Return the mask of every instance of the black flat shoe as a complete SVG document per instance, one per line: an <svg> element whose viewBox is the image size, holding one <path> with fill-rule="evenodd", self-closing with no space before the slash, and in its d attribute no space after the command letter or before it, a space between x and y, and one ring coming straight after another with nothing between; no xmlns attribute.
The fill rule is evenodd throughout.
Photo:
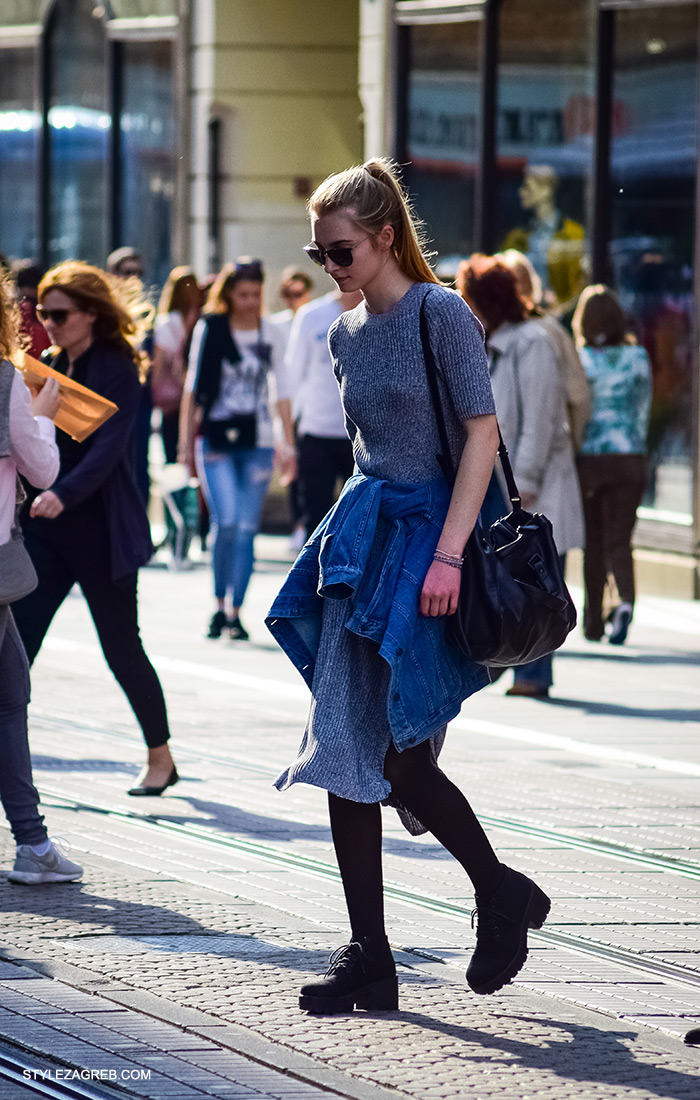
<svg viewBox="0 0 700 1100"><path fill-rule="evenodd" d="M179 778L175 765L174 764L166 782L161 786L148 786L142 785L134 787L128 790L127 794L131 796L159 796L167 789L165 788L172 786L178 782Z"/></svg>

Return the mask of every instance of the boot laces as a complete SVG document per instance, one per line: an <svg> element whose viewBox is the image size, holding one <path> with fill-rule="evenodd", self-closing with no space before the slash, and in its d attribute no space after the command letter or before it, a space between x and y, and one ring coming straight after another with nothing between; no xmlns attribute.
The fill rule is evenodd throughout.
<svg viewBox="0 0 700 1100"><path fill-rule="evenodd" d="M335 950L331 955L329 959L329 966L326 973L326 978L332 974L354 969L357 965L362 963L362 946L356 941L351 941L350 943Z"/></svg>
<svg viewBox="0 0 700 1100"><path fill-rule="evenodd" d="M477 925L476 935L478 940L485 939L500 943L508 925L514 924L509 918L499 913L489 906L485 905L477 906L471 911L471 926L474 930L476 919Z"/></svg>

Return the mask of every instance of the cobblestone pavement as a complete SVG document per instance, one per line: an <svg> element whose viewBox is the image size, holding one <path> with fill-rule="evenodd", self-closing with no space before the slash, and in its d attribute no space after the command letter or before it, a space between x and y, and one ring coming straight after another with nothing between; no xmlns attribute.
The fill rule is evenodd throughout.
<svg viewBox="0 0 700 1100"><path fill-rule="evenodd" d="M297 750L308 699L306 688L267 635L261 620L282 574L275 540L261 540L266 559L254 578L246 617L251 643L206 642L201 635L209 613L209 575L203 567L176 574L156 566L141 572L142 633L169 700L180 782L166 798L137 803L123 794L142 762L143 746L128 707L106 669L81 597L67 600L34 667L31 729L35 771L51 833L67 837L87 871L81 884L31 889L0 885L3 926L0 972L0 1040L101 1074L100 1088L152 1097L313 1097L323 1088L350 1097L535 1098L700 1097L700 1056L682 1037L700 1025L699 907L700 885L700 606L643 598L627 646L617 650L573 636L556 661L556 687L549 703L504 697L507 676L466 704L447 741L443 766L468 794L504 860L533 875L553 897L553 911L517 983L491 998L476 998L462 978L473 940L469 917L472 900L462 870L428 837L411 839L390 810L384 813L388 923L400 970L401 1011L317 1019L300 1014L295 1003L301 980L323 970L329 952L346 940L346 922L322 792L300 786L279 795L270 782ZM6 868L13 855L8 831L0 834ZM151 1070L150 1080L134 1080L138 1070Z"/></svg>

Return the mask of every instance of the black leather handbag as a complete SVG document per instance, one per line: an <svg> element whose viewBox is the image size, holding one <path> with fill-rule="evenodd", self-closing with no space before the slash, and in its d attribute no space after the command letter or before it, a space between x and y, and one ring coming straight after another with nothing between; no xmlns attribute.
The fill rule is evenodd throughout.
<svg viewBox="0 0 700 1100"><path fill-rule="evenodd" d="M543 515L529 513L523 509L505 444L499 430L499 454L513 510L486 530L478 521L465 547L458 610L447 618L446 636L464 655L478 663L493 667L505 667L524 664L551 653L561 646L576 623L576 610L565 583L558 553L553 539L551 522ZM436 364L430 344L424 298L420 315L420 330L429 388L437 422L441 451L437 459L450 485L454 485L456 473L452 462L438 384Z"/></svg>

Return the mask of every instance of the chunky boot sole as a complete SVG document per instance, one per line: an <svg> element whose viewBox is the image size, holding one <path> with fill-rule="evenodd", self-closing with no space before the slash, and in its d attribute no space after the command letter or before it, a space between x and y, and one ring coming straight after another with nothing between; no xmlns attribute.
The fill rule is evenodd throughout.
<svg viewBox="0 0 700 1100"><path fill-rule="evenodd" d="M299 1000L299 1008L313 1014L332 1014L352 1012L354 1008L369 1010L388 1011L398 1010L398 979L393 977L369 984L349 994L342 996L314 996L301 993Z"/></svg>
<svg viewBox="0 0 700 1100"><path fill-rule="evenodd" d="M488 983L476 986L467 979L471 989L477 994L486 995L494 993L513 980L522 968L528 956L527 935L527 929L539 929L544 924L551 909L551 902L549 898L534 882L522 928L520 948L513 958L500 974Z"/></svg>

